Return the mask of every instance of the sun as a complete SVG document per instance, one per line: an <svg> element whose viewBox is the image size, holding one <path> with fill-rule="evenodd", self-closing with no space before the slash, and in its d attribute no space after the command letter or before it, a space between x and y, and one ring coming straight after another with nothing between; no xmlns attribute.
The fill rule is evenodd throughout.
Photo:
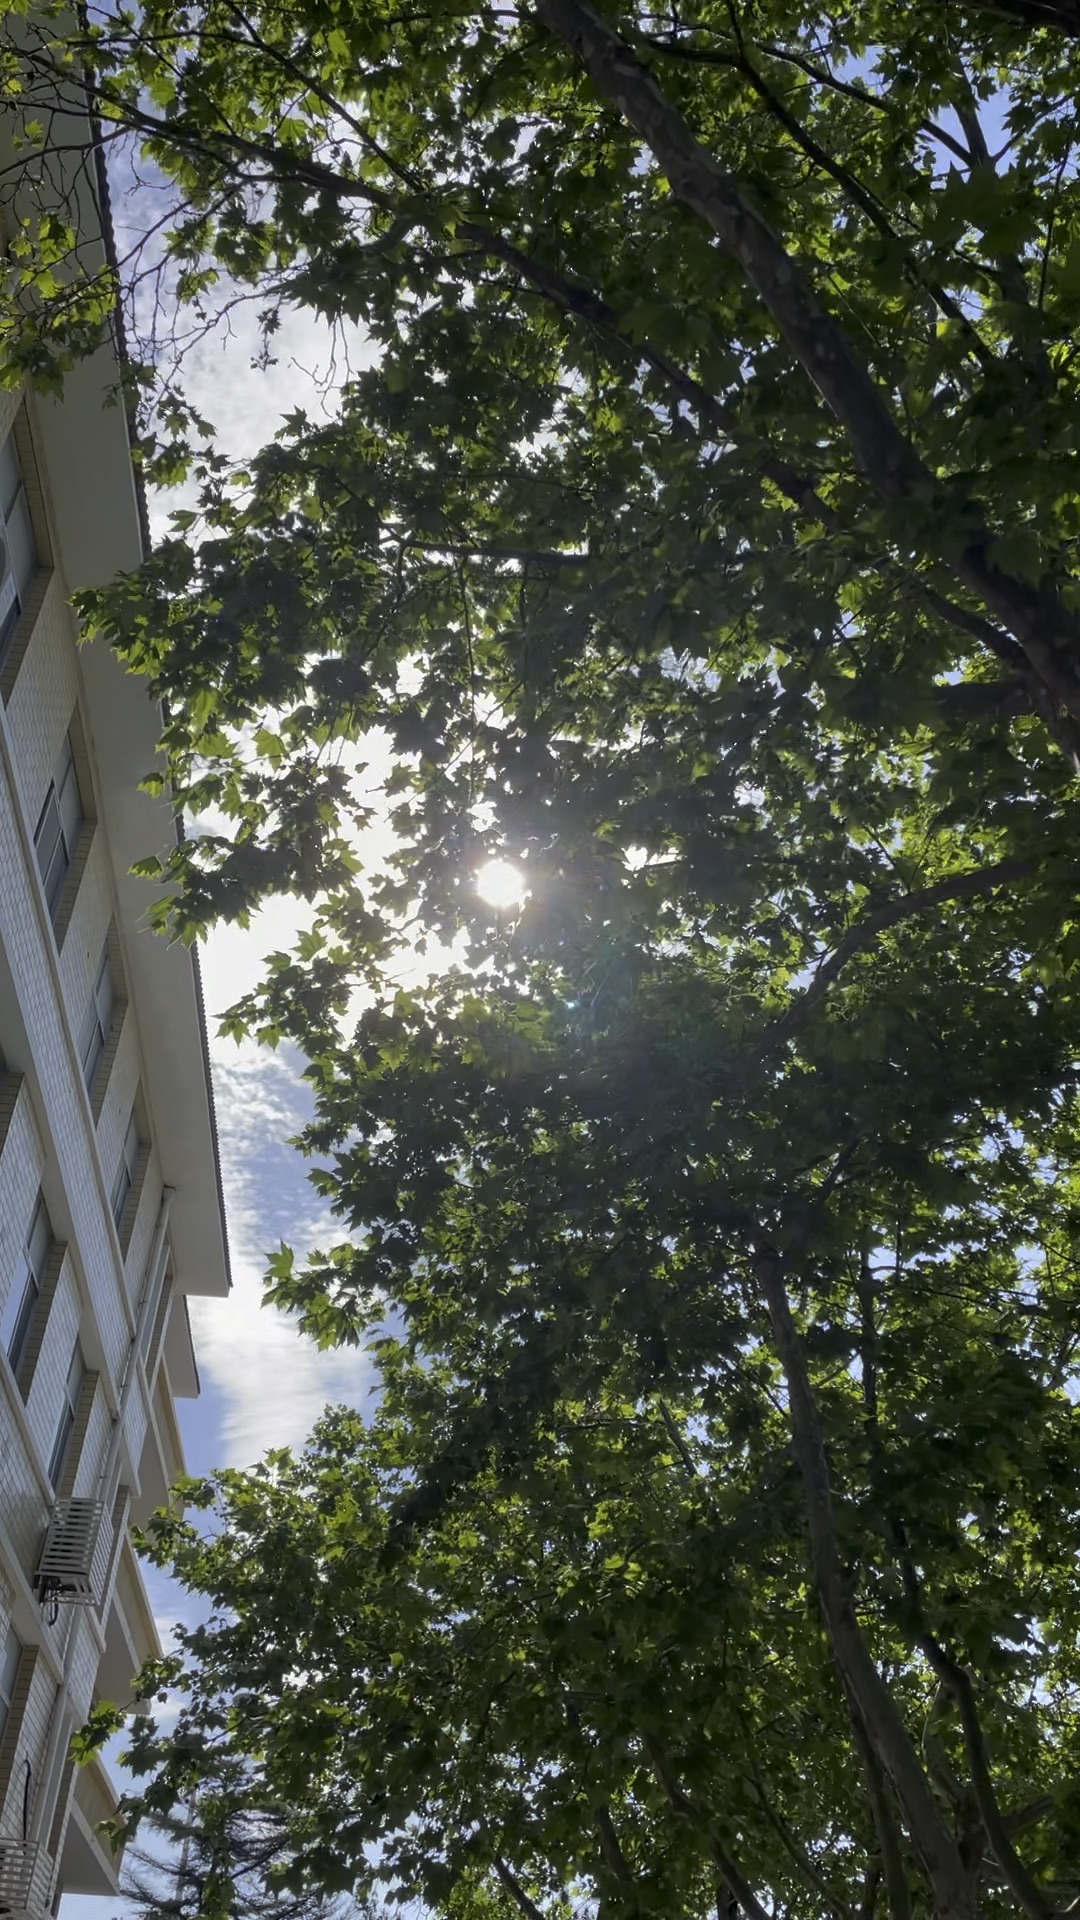
<svg viewBox="0 0 1080 1920"><path fill-rule="evenodd" d="M518 908L523 904L528 891L524 877L519 868L504 858L491 858L479 869L475 877L477 894L486 904L500 911Z"/></svg>

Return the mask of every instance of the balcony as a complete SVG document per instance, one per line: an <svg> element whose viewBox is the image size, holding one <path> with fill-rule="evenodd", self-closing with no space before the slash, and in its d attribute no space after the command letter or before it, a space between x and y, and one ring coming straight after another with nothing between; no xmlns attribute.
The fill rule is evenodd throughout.
<svg viewBox="0 0 1080 1920"><path fill-rule="evenodd" d="M125 1538L118 1554L112 1601L106 1621L106 1646L97 1677L97 1690L100 1696L122 1706L132 1699L132 1679L147 1660L158 1656L161 1650L158 1634L130 1541Z"/></svg>
<svg viewBox="0 0 1080 1920"><path fill-rule="evenodd" d="M59 1869L59 1883L64 1892L113 1897L117 1894L122 1851L113 1851L107 1836L98 1831L102 1823L113 1819L117 1810L117 1794L106 1769L98 1758L76 1770L73 1799Z"/></svg>

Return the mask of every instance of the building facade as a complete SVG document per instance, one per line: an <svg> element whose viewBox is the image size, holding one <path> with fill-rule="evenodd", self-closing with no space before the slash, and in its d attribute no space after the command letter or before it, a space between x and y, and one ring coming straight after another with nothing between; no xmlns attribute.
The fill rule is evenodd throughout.
<svg viewBox="0 0 1080 1920"><path fill-rule="evenodd" d="M130 873L134 860L165 848L174 830L168 803L139 790L154 765L161 718L140 681L122 672L107 646L79 646L69 596L140 562L142 524L122 407L105 405L116 376L116 356L104 350L69 377L62 402L0 391L0 1911L39 1920L65 1892L113 1893L118 1862L97 1830L115 1804L103 1767L72 1768L69 1739L96 1700L130 1701L134 1673L159 1644L130 1537L184 1470L175 1401L199 1391L185 1297L228 1290L228 1267L199 982L193 955L145 931L149 887Z"/></svg>

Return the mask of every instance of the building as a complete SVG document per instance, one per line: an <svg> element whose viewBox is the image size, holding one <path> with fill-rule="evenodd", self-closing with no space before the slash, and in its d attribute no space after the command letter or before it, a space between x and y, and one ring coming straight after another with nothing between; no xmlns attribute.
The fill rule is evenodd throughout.
<svg viewBox="0 0 1080 1920"><path fill-rule="evenodd" d="M228 1268L199 982L193 955L146 932L147 883L131 877L132 862L165 846L174 830L168 804L139 790L154 762L161 719L141 682L123 672L106 646L79 647L68 596L138 564L144 545L123 408L103 404L116 379L116 355L104 350L69 377L62 402L0 391L0 1893L0 1911L39 1920L64 1892L113 1893L117 1862L97 1830L114 1805L103 1768L72 1769L68 1740L96 1699L129 1700L133 1675L158 1642L128 1530L161 1503L183 1466L174 1402L199 1391L185 1297L228 1290ZM83 206L93 245L97 209Z"/></svg>

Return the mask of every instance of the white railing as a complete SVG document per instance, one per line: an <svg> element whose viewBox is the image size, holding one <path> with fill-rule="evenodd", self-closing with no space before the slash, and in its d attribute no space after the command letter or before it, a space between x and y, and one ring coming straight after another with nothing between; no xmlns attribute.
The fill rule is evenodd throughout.
<svg viewBox="0 0 1080 1920"><path fill-rule="evenodd" d="M103 1597L108 1576L110 1547L109 1531L104 1524L104 1507L101 1501L85 1498L70 1498L57 1502L52 1514L34 1580L39 1599L54 1605L99 1605Z"/></svg>
<svg viewBox="0 0 1080 1920"><path fill-rule="evenodd" d="M49 1891L50 1867L47 1853L39 1843L0 1836L0 1915L5 1920L42 1920Z"/></svg>

